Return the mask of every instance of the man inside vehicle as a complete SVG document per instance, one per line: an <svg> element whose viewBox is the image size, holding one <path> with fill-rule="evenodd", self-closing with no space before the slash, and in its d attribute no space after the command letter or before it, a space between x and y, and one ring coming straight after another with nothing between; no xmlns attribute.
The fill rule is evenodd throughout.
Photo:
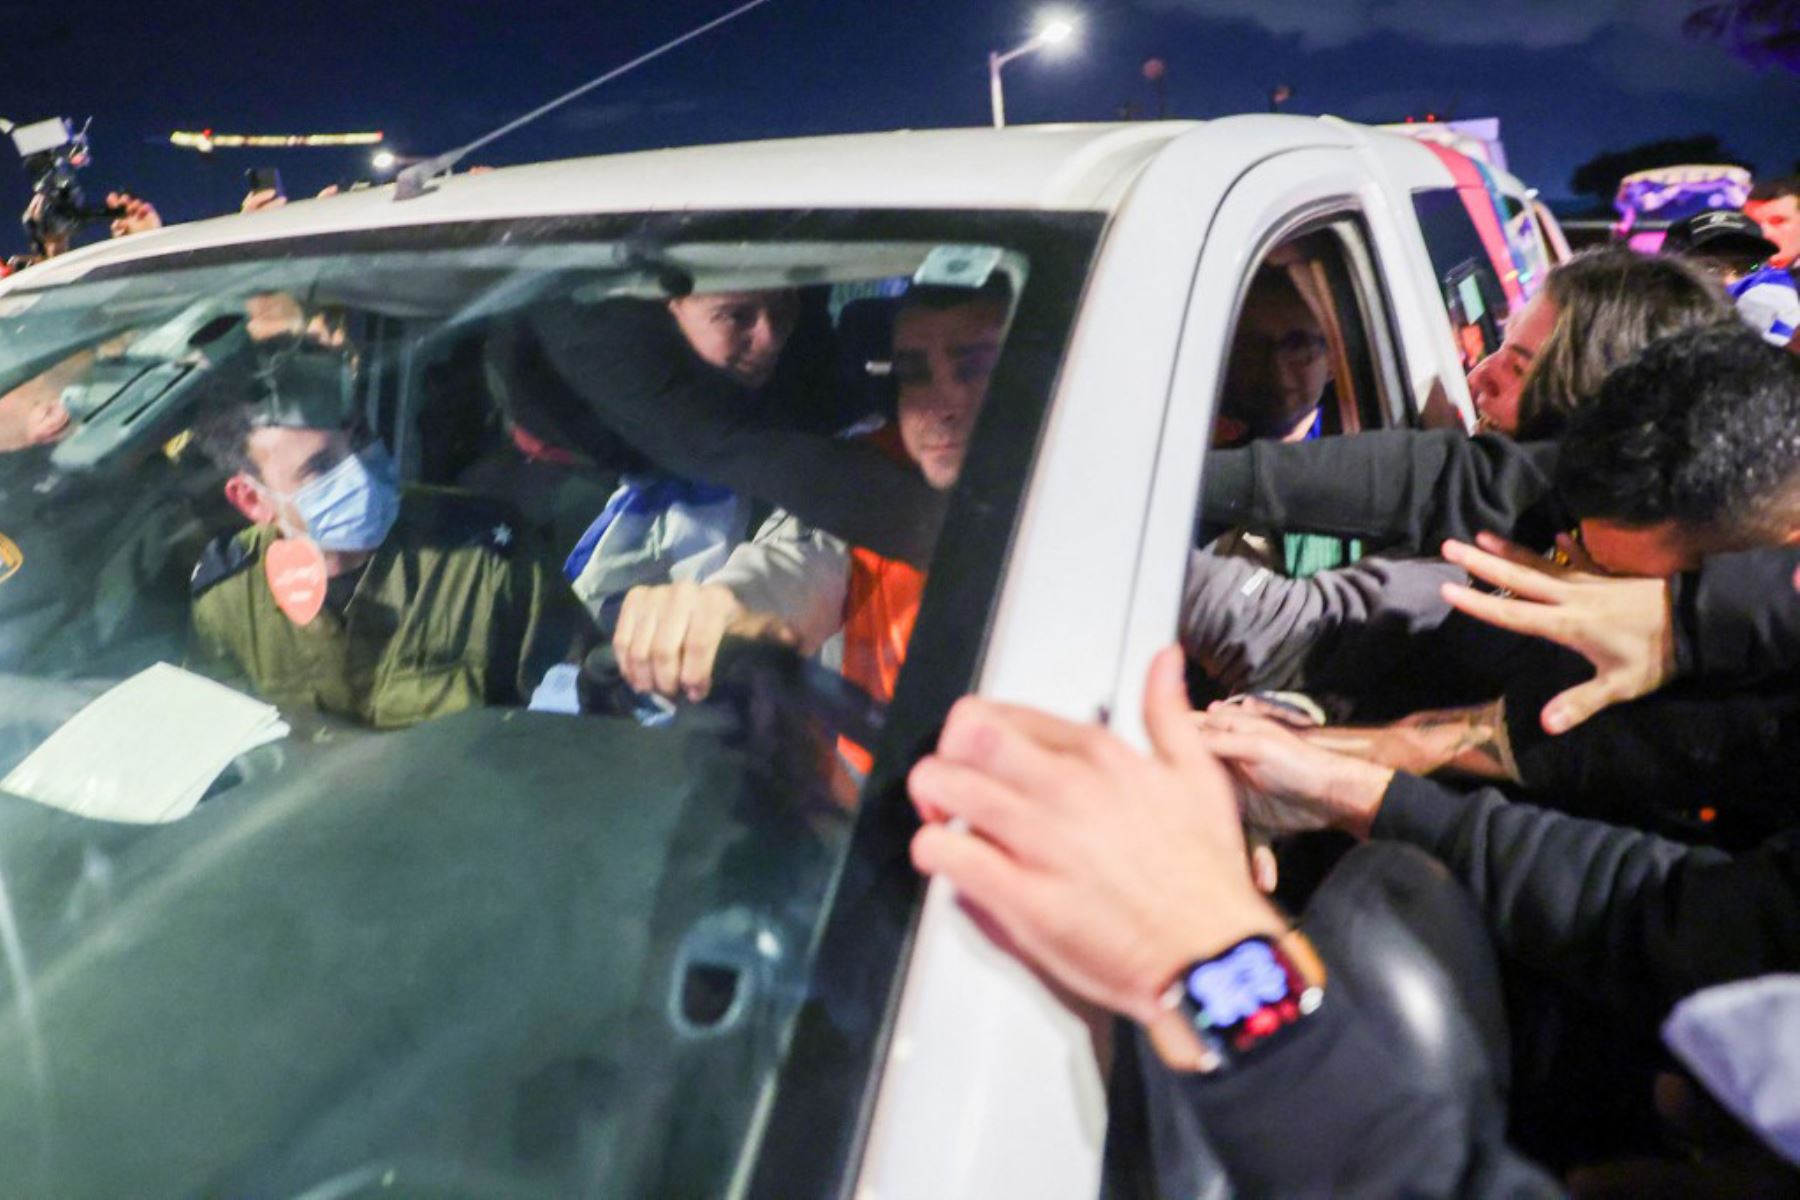
<svg viewBox="0 0 1800 1200"><path fill-rule="evenodd" d="M1231 347L1212 447L1225 448L1265 439L1286 443L1311 441L1326 433L1325 400L1334 375L1329 343L1319 316L1294 280L1304 277L1305 261L1295 258L1282 265L1268 264L1253 277ZM1358 541L1302 532L1273 538L1240 528L1218 539L1206 553L1254 562L1291 578L1305 578L1358 559L1362 551Z"/></svg>
<svg viewBox="0 0 1800 1200"><path fill-rule="evenodd" d="M620 484L570 552L564 570L578 596L603 629L612 628L626 593L633 587L677 581L701 581L721 566L734 548L750 534L751 500L727 487L680 477L646 463L624 473ZM767 406L766 389L774 378L799 317L799 296L790 288L684 296L666 301L666 310L682 344L657 351L672 357L663 369L672 375L695 369L740 390L742 406L751 412Z"/></svg>
<svg viewBox="0 0 1800 1200"><path fill-rule="evenodd" d="M1252 281L1232 344L1214 437L1214 447L1236 446L1253 439L1304 441L1319 436L1323 420L1322 402L1332 376L1328 342L1319 320L1282 267L1269 266L1257 272Z"/></svg>
<svg viewBox="0 0 1800 1200"><path fill-rule="evenodd" d="M481 704L524 704L547 669L580 653L592 630L565 587L521 549L514 519L493 502L441 489L402 489L384 446L346 426L352 364L346 353L304 338L279 338L260 344L248 366L229 369L209 386L212 403L194 427L202 451L229 473L224 496L252 525L209 544L192 578L193 663L218 678L242 682L276 705L309 707L384 729L399 728Z"/></svg>
<svg viewBox="0 0 1800 1200"><path fill-rule="evenodd" d="M880 701L891 698L923 592L924 574L909 564L807 529L791 516L777 515L777 535L741 546L709 585L636 589L627 598L613 642L625 680L639 691L694 698L706 695L719 642L729 633L770 632L767 616L780 617L790 638L809 654L840 630L843 634L843 675ZM945 492L955 485L998 358L1010 313L1011 287L1005 275L996 274L980 289L915 284L902 302L893 330L893 375L898 386L895 422L867 439L891 459L909 465L934 491Z"/></svg>
<svg viewBox="0 0 1800 1200"><path fill-rule="evenodd" d="M781 305L765 314L722 313L703 296L686 296L672 277L665 282L673 301L618 299L592 304L573 299L536 305L529 316L529 333L563 386L544 398L556 428L532 431L584 456L603 470L639 470L647 464L670 476L761 500L885 555L921 565L930 557L943 500L912 471L871 446L834 436L863 413L845 414L829 317L816 297L802 292L795 324L783 334ZM748 328L727 340L751 346L709 359L696 350L689 333L717 322ZM789 340L773 374L758 388L749 385L770 344Z"/></svg>

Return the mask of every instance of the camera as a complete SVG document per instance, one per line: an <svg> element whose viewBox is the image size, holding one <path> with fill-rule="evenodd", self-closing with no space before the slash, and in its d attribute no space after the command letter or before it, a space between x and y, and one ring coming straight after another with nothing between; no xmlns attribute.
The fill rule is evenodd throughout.
<svg viewBox="0 0 1800 1200"><path fill-rule="evenodd" d="M33 198L22 219L25 232L39 251L46 251L49 244L69 237L83 225L123 216L123 210L104 207L88 208L76 173L90 162L86 124L78 132L66 118L56 117L24 125L12 125L7 129L31 179Z"/></svg>

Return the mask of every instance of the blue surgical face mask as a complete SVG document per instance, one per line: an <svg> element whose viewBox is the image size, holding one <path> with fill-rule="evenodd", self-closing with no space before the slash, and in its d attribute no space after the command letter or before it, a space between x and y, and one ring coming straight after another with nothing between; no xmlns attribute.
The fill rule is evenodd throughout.
<svg viewBox="0 0 1800 1200"><path fill-rule="evenodd" d="M293 493L292 504L306 524L306 532L323 550L334 552L363 552L378 548L398 518L399 490L396 468L380 442L373 442Z"/></svg>

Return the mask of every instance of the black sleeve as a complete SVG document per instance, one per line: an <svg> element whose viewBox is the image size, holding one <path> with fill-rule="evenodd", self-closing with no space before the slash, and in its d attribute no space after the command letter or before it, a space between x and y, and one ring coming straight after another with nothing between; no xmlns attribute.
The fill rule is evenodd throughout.
<svg viewBox="0 0 1800 1200"><path fill-rule="evenodd" d="M915 473L871 447L798 428L765 410L750 391L695 357L658 305L639 302L580 305L571 302L543 306L533 314L533 327L550 362L588 408L585 414L564 415L564 432L603 463L619 439L667 472L725 487L792 511L805 520L877 553L924 565L942 516L943 499Z"/></svg>
<svg viewBox="0 0 1800 1200"><path fill-rule="evenodd" d="M1468 437L1455 430L1390 430L1290 444L1262 441L1245 448L1208 452L1203 477L1202 522L1209 529L1236 527L1364 538L1395 554L1435 554L1445 538L1469 539L1482 530L1505 534L1532 545L1544 544L1565 526L1551 487L1557 447L1549 442L1521 443L1499 436Z"/></svg>
<svg viewBox="0 0 1800 1200"><path fill-rule="evenodd" d="M1682 674L1747 681L1800 668L1800 548L1777 548L1708 557L1699 571L1676 577L1673 598L1677 666Z"/></svg>
<svg viewBox="0 0 1800 1200"><path fill-rule="evenodd" d="M1793 780L1800 771L1800 692L1792 678L1728 690L1688 681L1638 700L1608 708L1564 735L1550 736L1542 730L1541 709L1555 694L1593 674L1584 661L1575 672L1532 674L1507 687L1504 707L1507 735L1521 781L1531 795L1561 812L1660 832L1679 839L1746 848L1795 823Z"/></svg>
<svg viewBox="0 0 1800 1200"><path fill-rule="evenodd" d="M1415 844L1442 860L1474 895L1503 954L1605 1002L1632 1020L1659 1021L1678 999L1707 986L1767 973L1800 970L1800 834L1786 833L1741 856L1680 845L1655 836L1508 802L1492 789L1465 794L1401 773L1391 783L1374 824L1373 836Z"/></svg>
<svg viewBox="0 0 1800 1200"><path fill-rule="evenodd" d="M1505 1146L1499 1104L1471 1109L1417 1085L1385 1050L1375 1024L1357 1006L1352 991L1328 984L1325 1004L1283 1043L1219 1079L1171 1074L1147 1047L1139 1047L1152 1123L1159 1130L1180 1129L1182 1115L1193 1114L1208 1146L1242 1196L1305 1196L1530 1197L1563 1195L1554 1182ZM1186 1113L1157 1113L1158 1106L1180 1106Z"/></svg>

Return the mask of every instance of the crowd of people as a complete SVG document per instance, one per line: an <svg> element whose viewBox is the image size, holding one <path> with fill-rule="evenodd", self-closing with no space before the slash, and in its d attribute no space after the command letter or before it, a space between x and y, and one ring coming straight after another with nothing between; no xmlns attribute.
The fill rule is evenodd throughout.
<svg viewBox="0 0 1800 1200"><path fill-rule="evenodd" d="M1663 255L1599 250L1560 264L1469 378L1481 429L1387 430L1324 437L1329 343L1294 264L1275 259L1251 281L1223 392L1178 635L1145 682L1146 754L1106 729L971 697L910 776L918 869L948 879L1016 954L1081 998L1137 1023L1150 1122L1196 1113L1208 1147L1247 1194L1637 1194L1794 1188L1800 1152L1800 833L1790 780L1800 761L1800 353L1796 353L1800 181L1762 185L1744 213L1712 212L1673 230ZM191 577L192 666L270 699L390 730L487 703L566 712L619 702L643 719L707 697L729 639L773 640L832 663L874 702L892 698L921 601L934 526L957 479L1013 314L1014 282L999 269L966 286L913 282L891 314L891 417L839 437L846 413L818 406L820 313L789 286L535 308L500 370L505 441L450 488L403 487L387 448L346 411L359 353L332 315L275 291L245 306L246 353L215 377L191 436L244 524L207 544ZM15 446L53 445L72 430L59 385L93 361L86 353L0 401ZM157 227L154 207L116 194L118 237ZM1511 1045L1484 1016L1482 988L1506 995ZM1498 950L1497 978L1468 963L1468 939L1486 936ZM593 693L608 653L624 700ZM845 743L844 759L866 771L872 747Z"/></svg>
<svg viewBox="0 0 1800 1200"><path fill-rule="evenodd" d="M1793 333L1799 181L1759 187L1749 211L1712 213L1675 229L1664 255L1595 250L1559 265L1469 379L1481 428L1316 435L1326 380L1316 328L1276 273L1258 276L1241 321L1265 343L1260 427L1243 406L1260 368L1233 365L1211 454L1179 641L1151 664L1144 697L1147 754L1103 728L969 697L953 710L935 752L912 771L918 868L949 880L1012 951L1078 996L1137 1023L1149 1129L1204 1131L1187 1160L1215 1155L1247 1195L1778 1195L1800 1187L1800 832L1791 789L1799 744L1793 678L1800 600L1800 362ZM1254 847L1273 838L1279 854L1278 905ZM1159 1148L1159 1178L1176 1191L1195 1178ZM1492 940L1499 968L1469 961L1469 944Z"/></svg>

